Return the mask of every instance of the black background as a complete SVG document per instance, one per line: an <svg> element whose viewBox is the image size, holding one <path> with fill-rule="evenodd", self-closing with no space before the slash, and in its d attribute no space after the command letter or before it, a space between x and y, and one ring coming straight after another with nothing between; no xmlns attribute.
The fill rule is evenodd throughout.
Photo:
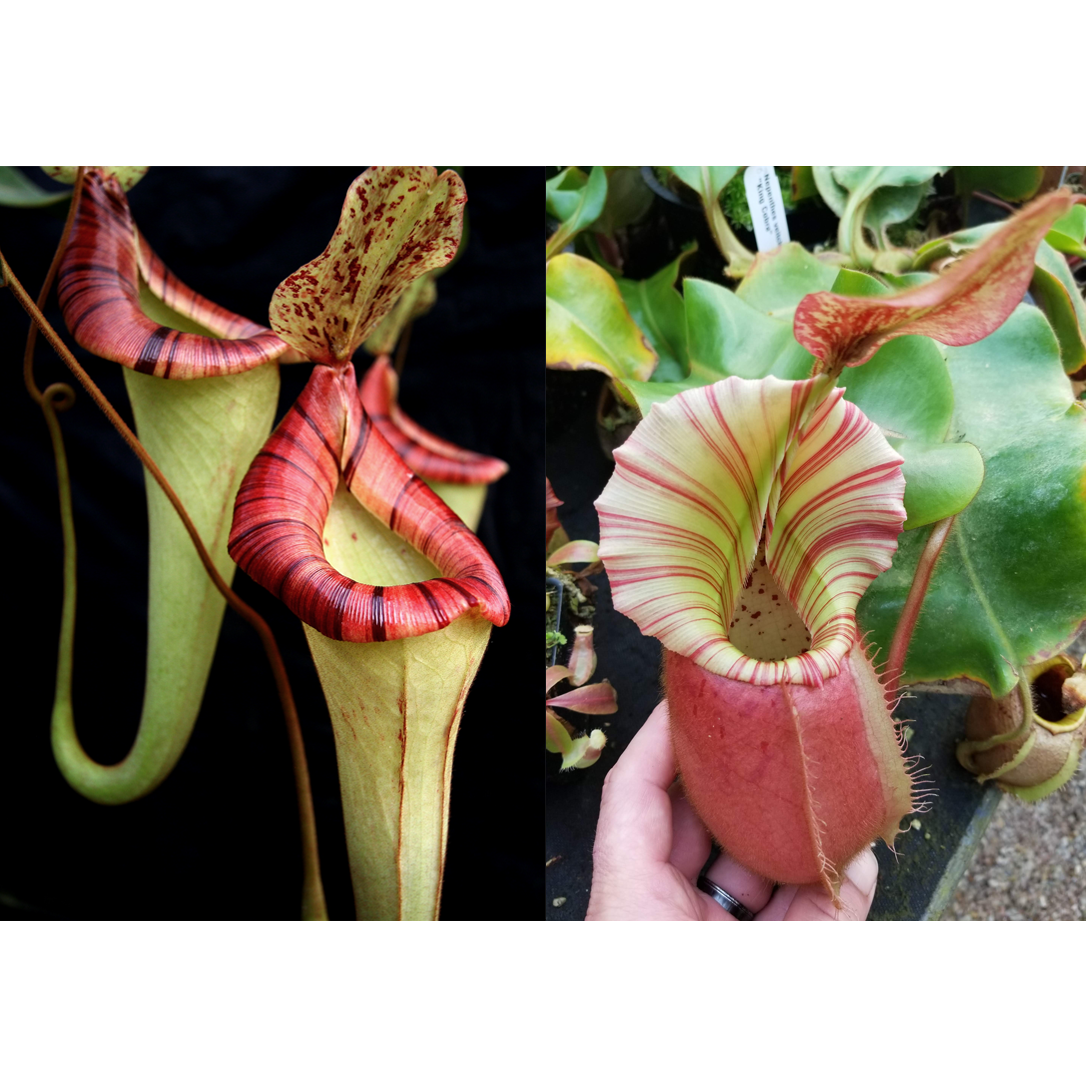
<svg viewBox="0 0 1086 1086"><path fill-rule="evenodd" d="M203 707L189 745L171 776L149 797L121 807L98 807L69 788L51 758L49 727L60 611L62 550L53 459L44 420L22 386L21 359L28 321L10 292L0 291L0 386L5 419L0 426L0 506L6 631L0 725L0 916L11 918L291 919L300 915L301 867L297 814L286 732L268 665L255 633L228 608ZM542 290L537 201L543 170L468 168L462 171L468 193L466 242L455 265L438 280L438 305L413 327L401 389L401 405L421 424L454 443L507 460L512 471L491 488L479 532L505 579L512 602L511 624L495 631L463 716L455 763L442 919L537 919L543 879L536 855L543 808L536 733L526 725L538 680L527 642L539 638L526 598L537 609L543 463ZM283 278L321 252L334 229L345 192L361 167L155 168L129 193L134 218L151 245L182 281L229 309L266 324L271 293ZM77 727L86 751L104 764L123 759L134 737L142 700L145 655L147 550L142 468L81 389L75 406L62 417L73 481L80 572L74 691ZM297 699L313 783L322 869L331 919L354 917L331 728L300 624L281 604L238 571L234 588L273 625ZM0 208L0 249L29 292L36 296L63 225L66 202L50 210ZM129 422L120 366L75 352ZM310 365L283 366L280 418L306 383ZM71 378L48 346L38 340L37 384ZM45 313L74 348L52 299Z"/></svg>

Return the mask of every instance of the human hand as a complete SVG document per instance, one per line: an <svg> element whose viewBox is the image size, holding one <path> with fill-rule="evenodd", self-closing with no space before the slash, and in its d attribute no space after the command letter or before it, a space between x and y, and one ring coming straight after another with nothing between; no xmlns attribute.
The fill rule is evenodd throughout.
<svg viewBox="0 0 1086 1086"><path fill-rule="evenodd" d="M678 781L669 732L666 700L658 705L605 779L593 855L594 868L587 920L736 920L717 901L696 888L695 882L711 851L711 837L685 797ZM837 911L823 886L776 886L722 854L707 872L708 878L762 920L865 920L874 895L878 869L874 853L866 848L846 869L839 893L844 909Z"/></svg>

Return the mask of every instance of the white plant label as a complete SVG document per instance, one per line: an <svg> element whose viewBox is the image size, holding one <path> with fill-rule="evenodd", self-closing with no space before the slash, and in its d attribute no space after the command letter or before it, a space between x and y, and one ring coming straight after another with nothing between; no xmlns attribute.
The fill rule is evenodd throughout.
<svg viewBox="0 0 1086 1086"><path fill-rule="evenodd" d="M780 184L774 168L770 166L749 166L744 173L744 185L753 222L758 251L767 251L790 241Z"/></svg>

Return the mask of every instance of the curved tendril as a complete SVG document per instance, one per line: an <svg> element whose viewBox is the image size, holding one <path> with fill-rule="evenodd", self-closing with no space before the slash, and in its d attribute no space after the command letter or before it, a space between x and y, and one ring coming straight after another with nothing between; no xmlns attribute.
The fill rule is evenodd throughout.
<svg viewBox="0 0 1086 1086"><path fill-rule="evenodd" d="M55 280L58 268L72 231L83 186L85 167L79 166L71 195L68 213L62 233L36 303L39 310L43 307ZM45 409L43 398L45 394L38 388L34 379L33 364L38 328L36 323L32 320L28 333L24 354L24 382L31 398ZM74 401L74 390L69 386L64 386L68 391L67 402L64 406L56 405L55 410L66 410ZM63 439L60 435L61 446L63 450Z"/></svg>
<svg viewBox="0 0 1086 1086"><path fill-rule="evenodd" d="M144 447L69 350L30 297L0 252L5 281L32 321L81 384L161 488L182 521L212 582L233 610L257 631L272 669L286 722L294 769L303 849L303 919L328 919L320 871L315 819L307 761L296 706L277 642L269 626L257 612L238 597L220 575L180 499ZM62 497L62 523L65 519L64 503L67 499L68 516L65 525L65 598L62 622L61 661L58 665L58 690L65 670L69 689L71 676L71 636L74 632L75 584L75 539L70 510L70 490L67 486L67 463L61 443L58 461L58 480L63 472ZM59 383L48 387L44 393L37 391L31 375L27 389L42 404L51 433L60 434L52 399L75 396L70 387ZM65 633L68 637L68 661L63 663Z"/></svg>
<svg viewBox="0 0 1086 1086"><path fill-rule="evenodd" d="M896 702L901 677L904 672L908 649L937 563L955 520L954 515L935 524L918 562L910 588L891 642L885 671L887 697L892 702Z"/></svg>

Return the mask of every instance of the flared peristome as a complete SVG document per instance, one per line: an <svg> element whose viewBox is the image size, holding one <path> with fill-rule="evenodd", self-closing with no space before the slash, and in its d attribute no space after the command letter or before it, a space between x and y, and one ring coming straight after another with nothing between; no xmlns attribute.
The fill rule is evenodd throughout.
<svg viewBox="0 0 1086 1086"><path fill-rule="evenodd" d="M58 296L68 329L79 344L97 356L115 361L141 373L172 379L189 379L237 374L277 360L298 360L287 344L270 330L229 311L198 294L170 273L135 227L122 184L115 175L92 169L85 177L70 238L58 271Z"/></svg>
<svg viewBox="0 0 1086 1086"><path fill-rule="evenodd" d="M902 461L871 422L822 377L793 383L769 377L754 381L732 377L713 385L690 390L654 408L616 455L616 471L596 504L601 526L600 555L609 573L615 606L666 646L714 674L761 685L788 683L817 686L835 674L857 638L854 608L869 582L889 566L904 519ZM752 578L761 546L769 575L802 620L810 637L810 649L782 659L752 655L734 644L729 633L744 585Z"/></svg>
<svg viewBox="0 0 1086 1086"><path fill-rule="evenodd" d="M315 367L302 394L257 455L239 488L229 542L229 554L251 577L281 599L299 618L331 639L356 642L397 640L443 629L460 616L474 611L500 627L509 620L509 601L501 576L485 548L463 522L407 467L369 419L359 399L353 365L338 372L325 365ZM372 585L359 583L334 568L325 555L325 525L340 483L380 522L434 564L441 576L412 584Z"/></svg>

